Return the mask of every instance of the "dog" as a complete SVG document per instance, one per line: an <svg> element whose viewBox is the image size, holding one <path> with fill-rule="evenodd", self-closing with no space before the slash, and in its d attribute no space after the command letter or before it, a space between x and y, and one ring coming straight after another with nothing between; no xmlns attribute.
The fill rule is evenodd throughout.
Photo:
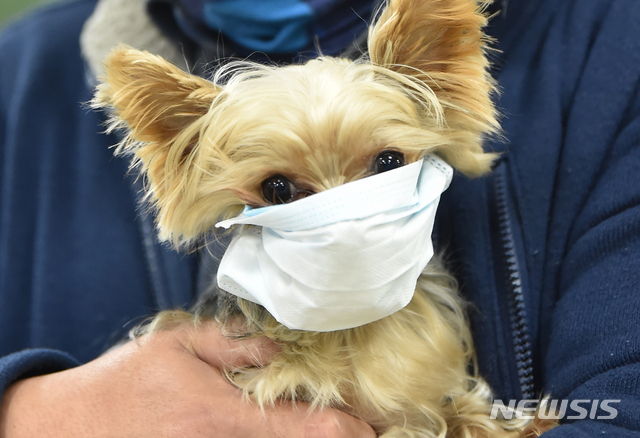
<svg viewBox="0 0 640 438"><path fill-rule="evenodd" d="M492 100L497 87L489 72L486 3L468 0L388 0L368 34L368 52L356 61L324 56L299 65L277 67L238 62L219 68L212 82L189 74L154 55L124 47L115 49L105 62L105 75L97 89L92 106L111 111L110 130L124 129L127 135L115 151L133 156L133 164L145 177L147 199L157 215L158 237L180 249L195 247L221 220L236 217L245 209L292 203L390 169L417 162L429 154L438 156L457 171L472 177L488 173L497 155L483 151L483 140L500 132L497 112ZM305 400L314 408L337 407L365 420L383 437L534 437L554 425L542 421L490 419L492 391L476 371L472 338L456 282L436 256L420 274L409 305L383 318L355 327L326 331L292 329L277 321L262 305L221 291L219 297L194 314L182 311L161 312L145 330L154 331L215 317L229 336L268 336L283 348L266 367L229 370L228 379L262 405L282 400Z"/></svg>

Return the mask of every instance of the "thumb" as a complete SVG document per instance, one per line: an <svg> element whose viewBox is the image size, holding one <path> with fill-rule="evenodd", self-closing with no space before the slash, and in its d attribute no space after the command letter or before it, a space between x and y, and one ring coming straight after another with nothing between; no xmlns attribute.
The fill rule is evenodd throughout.
<svg viewBox="0 0 640 438"><path fill-rule="evenodd" d="M237 339L228 337L223 334L218 324L214 322L208 322L197 327L188 339L186 348L207 364L221 370L239 368L250 366L263 366L280 351L280 347L273 341L265 336L243 339Z"/></svg>

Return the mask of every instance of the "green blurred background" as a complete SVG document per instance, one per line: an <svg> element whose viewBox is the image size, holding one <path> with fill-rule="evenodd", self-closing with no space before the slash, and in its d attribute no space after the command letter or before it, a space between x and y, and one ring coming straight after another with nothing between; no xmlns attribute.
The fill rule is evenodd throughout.
<svg viewBox="0 0 640 438"><path fill-rule="evenodd" d="M59 0L0 0L0 28L2 28L7 22L15 19L27 13L36 7Z"/></svg>

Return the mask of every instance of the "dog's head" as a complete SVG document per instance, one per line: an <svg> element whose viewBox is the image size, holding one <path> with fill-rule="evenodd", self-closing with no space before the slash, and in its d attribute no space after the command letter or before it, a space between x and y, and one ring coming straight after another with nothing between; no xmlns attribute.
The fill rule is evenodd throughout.
<svg viewBox="0 0 640 438"><path fill-rule="evenodd" d="M299 65L277 67L235 62L219 70L212 82L186 73L155 55L126 48L116 49L106 61L106 74L94 100L94 106L113 108L112 128L125 127L129 132L118 151L132 153L146 177L148 196L157 209L160 238L182 246L207 233L219 219L236 215L246 204L255 207L292 201L341 184L415 161L434 151L462 173L476 176L487 171L495 155L482 152L483 137L499 130L491 97L495 86L487 71L486 42L481 29L487 24L482 5L475 0L390 0L369 32L368 54L357 61L324 57Z"/></svg>

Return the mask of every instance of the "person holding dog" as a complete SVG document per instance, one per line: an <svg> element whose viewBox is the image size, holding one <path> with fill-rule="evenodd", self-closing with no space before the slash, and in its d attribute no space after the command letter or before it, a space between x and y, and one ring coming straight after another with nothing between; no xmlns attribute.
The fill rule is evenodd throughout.
<svg viewBox="0 0 640 438"><path fill-rule="evenodd" d="M0 39L0 136L2 143L0 215L0 350L0 382L4 390L0 414L0 435L5 436L150 436L162 432L183 436L305 436L374 436L372 429L343 413L328 411L308 418L306 410L283 404L263 417L222 379L219 370L230 364L260 364L276 351L269 343L228 344L213 325L139 340L97 357L126 322L157 310L190 304L205 284L216 258L179 256L154 242L152 220L136 212L138 186L126 176L127 163L112 158L109 149L118 139L100 134L102 118L78 105L90 99L96 66L113 44L107 43L106 30L148 45L155 52L204 72L204 62L231 55L245 56L262 49L281 61L310 53L315 45L300 32L313 20L306 8L293 8L288 21L244 36L241 25L230 28L219 25L222 16L244 21L236 12L207 7L215 2L97 2L85 0L56 6L8 29ZM559 426L547 436L598 436L602 433L637 437L639 412L638 271L638 137L640 114L637 28L640 10L634 1L509 1L493 19L488 32L497 39L496 74L503 91L500 104L506 141L487 145L504 154L491 177L480 180L456 179L443 197L437 228L437 245L451 254L450 261L473 307L470 311L480 370L501 400L537 397L544 390L555 398L620 400L616 418L599 421L602 411ZM360 46L364 22L331 26L337 15L319 12L328 22L316 21L321 50L331 55ZM347 6L366 18L373 7L354 2ZM135 4L147 7L115 17L108 14Z"/></svg>

